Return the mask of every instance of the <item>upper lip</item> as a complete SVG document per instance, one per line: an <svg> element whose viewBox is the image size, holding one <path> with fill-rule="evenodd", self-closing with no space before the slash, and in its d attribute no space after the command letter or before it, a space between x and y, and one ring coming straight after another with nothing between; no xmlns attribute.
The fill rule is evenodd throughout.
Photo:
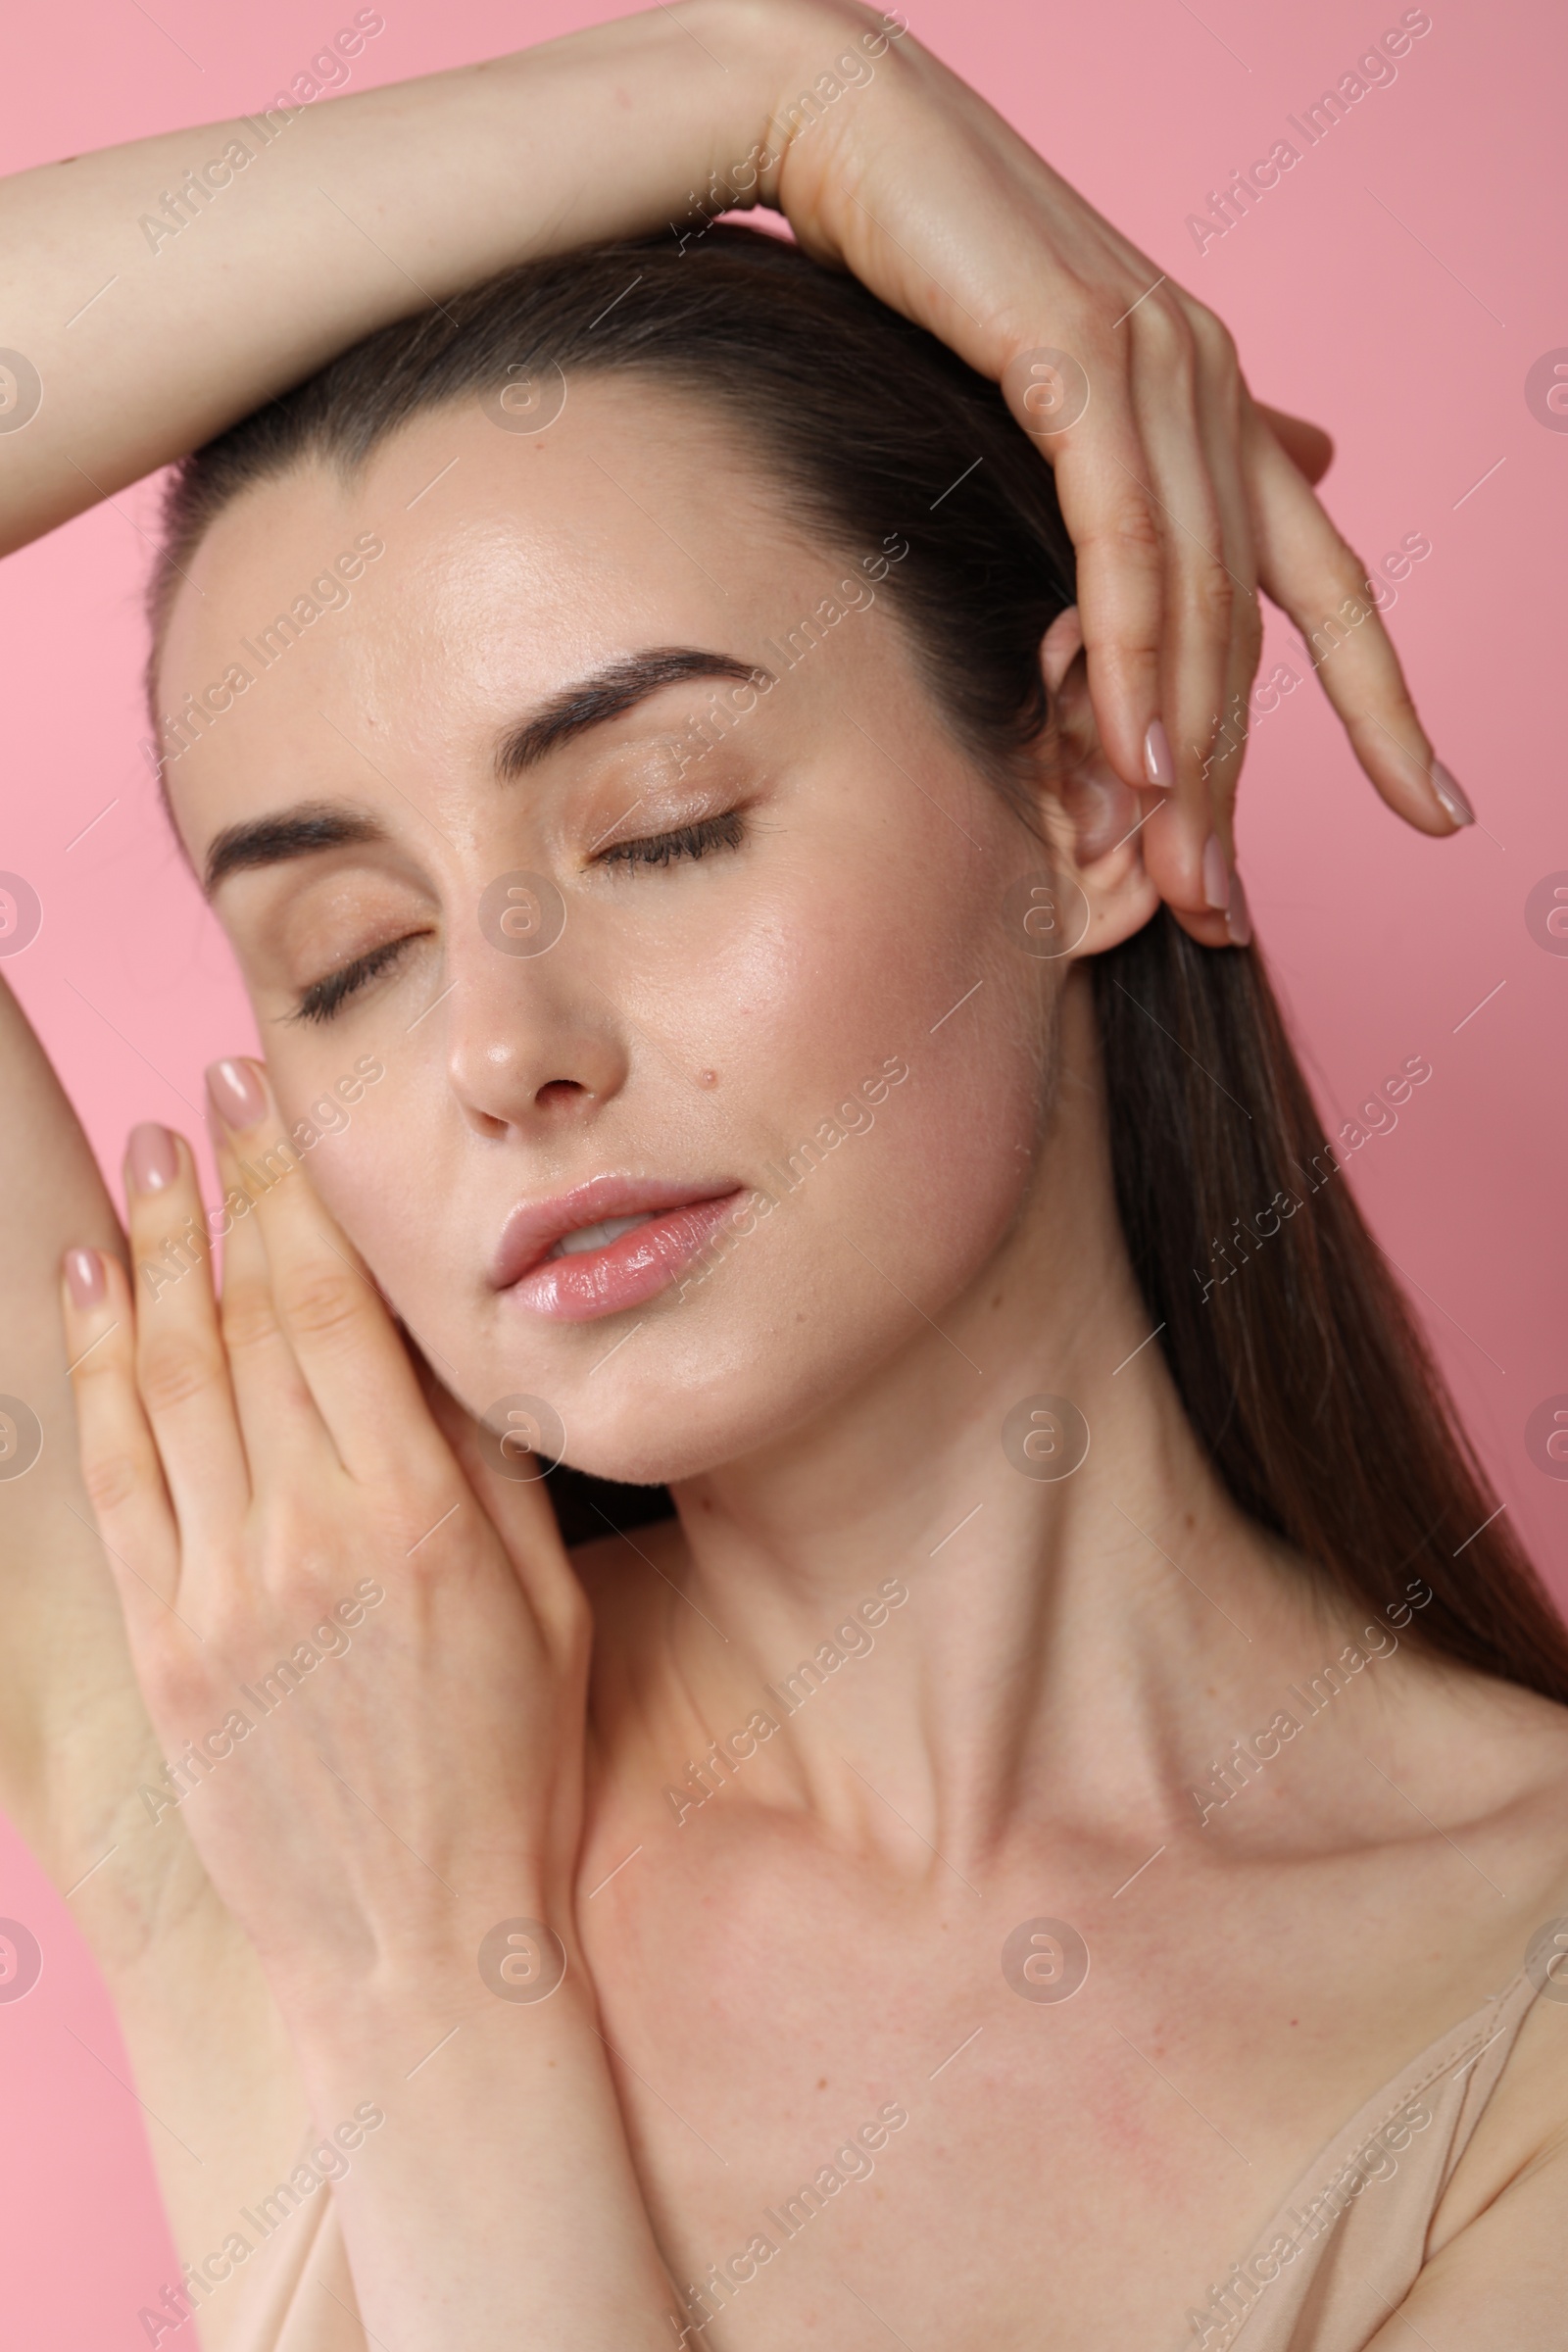
<svg viewBox="0 0 1568 2352"><path fill-rule="evenodd" d="M611 1174L597 1177L565 1193L541 1201L520 1203L509 1214L491 1263L490 1282L497 1291L508 1288L535 1268L562 1238L570 1233L613 1218L657 1213L720 1199L741 1188L732 1181L669 1181Z"/></svg>

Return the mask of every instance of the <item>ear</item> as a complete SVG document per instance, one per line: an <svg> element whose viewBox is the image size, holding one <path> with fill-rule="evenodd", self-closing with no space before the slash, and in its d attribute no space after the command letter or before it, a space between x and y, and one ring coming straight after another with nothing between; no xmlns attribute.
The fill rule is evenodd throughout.
<svg viewBox="0 0 1568 2352"><path fill-rule="evenodd" d="M1041 811L1063 876L1073 881L1089 903L1090 920L1075 956L1099 953L1133 935L1150 920L1160 897L1144 867L1142 827L1167 797L1160 791L1134 792L1115 775L1101 750L1088 688L1086 658L1079 611L1074 605L1055 617L1041 643L1041 668L1055 719L1047 739L1051 752L1040 776Z"/></svg>

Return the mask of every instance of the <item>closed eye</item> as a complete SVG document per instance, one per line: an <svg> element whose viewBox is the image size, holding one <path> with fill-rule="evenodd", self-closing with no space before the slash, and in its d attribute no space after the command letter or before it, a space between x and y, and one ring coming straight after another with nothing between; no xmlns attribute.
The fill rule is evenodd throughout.
<svg viewBox="0 0 1568 2352"><path fill-rule="evenodd" d="M739 849L746 836L746 823L740 810L731 810L655 836L614 844L594 861L600 865L648 866L669 865L681 858L699 859L715 849ZM322 1025L333 1019L345 1002L397 960L405 948L412 943L412 936L385 944L334 971L305 990L293 1011L284 1017L290 1023Z"/></svg>
<svg viewBox="0 0 1568 2352"><path fill-rule="evenodd" d="M384 944L337 969L305 990L293 1011L284 1017L288 1023L323 1024L334 1018L344 1001L393 963L416 934Z"/></svg>
<svg viewBox="0 0 1568 2352"><path fill-rule="evenodd" d="M594 861L602 865L667 865L681 858L700 858L714 849L737 849L746 837L746 822L740 810L734 809L661 834L613 844Z"/></svg>

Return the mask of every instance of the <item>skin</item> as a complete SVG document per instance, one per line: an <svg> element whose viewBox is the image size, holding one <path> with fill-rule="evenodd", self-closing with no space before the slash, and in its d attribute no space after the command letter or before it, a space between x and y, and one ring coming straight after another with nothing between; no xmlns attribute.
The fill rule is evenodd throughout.
<svg viewBox="0 0 1568 2352"><path fill-rule="evenodd" d="M168 640L169 692L220 671L248 616L284 607L323 546L351 545L373 508L390 533L387 564L359 584L338 635L312 637L171 772L174 806L198 868L213 838L287 796L398 811L394 840L369 862L358 847L230 877L216 894L259 1011L280 1105L291 1122L368 1052L388 1068L352 1127L313 1152L316 1188L381 1276L394 1306L474 1413L521 1386L557 1406L578 1465L612 1476L663 1481L752 1449L763 1421L816 1450L868 1372L987 1268L1010 1274L1026 1174L1036 1156L1058 974L1013 948L998 912L999 890L1041 869L1043 849L908 698L907 659L883 597L848 613L796 675L769 648L859 565L787 544L783 517L738 451L724 469L734 512L715 531L708 519L710 421L647 389L589 383L539 443L500 435L474 408L410 432L362 489L261 492L221 517L199 557ZM490 1288L486 1268L510 1207L616 1169L765 1190L764 1171L902 1051L911 1069L861 1151L840 1150L713 1281L665 1305L603 1372L605 1349L636 1322L539 1323ZM673 687L510 785L485 788L492 747L518 715L621 653L663 644L710 648L785 674L725 741L675 780L664 743L717 699L709 682ZM492 879L515 868L549 872L566 897L566 936L545 956L500 956L474 914ZM751 840L672 870L603 863L612 845L736 810ZM333 965L407 936L399 962L324 1026L290 1022L302 993ZM1098 929L1106 942L1151 906L1132 861ZM453 487L401 517L409 497L454 458ZM872 1261L889 1227L903 1234L897 1289ZM764 582L747 551L760 530L786 553ZM933 1024L980 984L996 1011ZM653 1435L672 1383L682 1395L681 1431ZM703 552L670 567L663 532ZM471 1202L463 1218L431 1219L439 1199ZM911 994L906 956L920 942L918 990ZM420 1170L395 1173L395 1137ZM844 1429L852 1460L871 1433Z"/></svg>
<svg viewBox="0 0 1568 2352"><path fill-rule="evenodd" d="M220 2185L266 2178L292 2100L321 2121L387 2081L389 2124L335 2193L368 2328L400 2351L507 2323L553 2341L667 2342L657 2298L731 2251L884 2102L908 2112L867 2181L735 2299L721 2336L738 2347L862 2343L866 2304L903 2333L1061 2346L1171 2339L1323 2142L1398 2065L1512 1977L1529 1933L1568 1897L1563 1711L1393 1646L1245 1797L1202 1824L1189 1785L1362 1627L1231 1507L1195 1444L1149 1335L1114 1213L1087 961L1153 911L1139 835L1107 847L1115 787L1072 788L1094 722L1072 621L1041 649L1059 725L1039 751L1033 834L951 740L884 600L848 615L673 792L662 743L708 697L678 685L499 784L497 736L604 660L676 643L758 661L846 573L842 559L797 538L753 456L690 402L622 380L575 385L559 424L520 442L465 407L418 418L349 483L313 470L255 488L216 522L171 616L164 701L220 673L233 642L361 531L382 532L387 555L170 774L175 818L197 870L224 830L309 799L373 812L387 839L233 875L215 894L267 1041L268 1111L222 1145L228 1181L364 1053L386 1066L346 1128L262 1193L227 1244L221 1325L203 1271L134 1299L117 1261L102 1307L65 1306L89 1488L115 1556L137 1672L166 1755L363 1572L387 1588L378 1625L182 1808L187 1909L213 1951L256 1954L214 2039L251 2052L255 2128ZM891 1053L909 1065L883 1106L699 1289L583 1325L518 1318L483 1278L506 1210L613 1166L760 1187L768 1163ZM1409 2321L1446 2344L1550 2342L1568 2072L1560 2004L1544 2003L1444 2201ZM535 1489L491 1474L464 1412L519 1390L557 1404L580 1466L674 1486L679 1521L563 1556ZM907 1592L858 1655L704 1804L678 1815L668 1786L888 1579ZM558 1921L573 1966L525 2041L473 1983L478 1936L509 1915ZM1043 1912L1076 1924L1094 1958L1082 1991L1049 2011L1015 1997L997 1966L1008 1931ZM1007 1408L1048 1387L1078 1401L1094 1435L1082 1468L1055 1484L1019 1477L997 1442ZM1049 858L1085 894L1090 926L1070 956L1019 956L998 921L1005 892ZM548 956L499 956L474 916L487 885L519 867L554 879L569 916ZM639 796L663 825L740 808L744 842L665 868L595 865ZM287 1018L301 991L367 948L408 937L407 953L322 1028ZM133 1263L199 1207L186 1146L172 1181L128 1202ZM137 2070L200 2145L218 2103L189 2074L162 2082L152 2023ZM220 2199L168 2163L185 2247L217 2242ZM408 2082L407 2069L455 2023L451 2049ZM413 1365L376 1286L440 1379Z"/></svg>
<svg viewBox="0 0 1568 2352"><path fill-rule="evenodd" d="M696 1084L649 1041L693 1032L678 956L707 892L700 983L723 863L613 878L628 909L664 894L609 1011L582 1009L581 965L467 978L416 1031L392 1023L398 1053L308 1172L263 1196L226 1247L222 1330L195 1270L138 1317L121 1262L200 1219L187 1148L172 1185L132 1197L127 1243L68 1101L1 983L8 1389L35 1399L51 1440L34 1470L0 1487L0 1787L9 1812L66 1890L113 1987L183 2254L288 2171L305 2123L390 2081L395 2128L368 2142L335 2193L377 2339L399 2351L519 2330L534 2341L665 2342L662 2248L683 2277L737 2243L832 2139L971 2033L983 1984L988 2033L937 2080L943 2131L894 2141L855 2283L889 2310L1036 2343L1046 2295L1063 2341L1165 2318L1220 2272L1310 2147L1397 2058L1501 1980L1532 1924L1560 1902L1557 1715L1516 1692L1439 1686L1405 1651L1357 1683L1298 1774L1296 1800L1233 1808L1197 1836L1171 1786L1316 1668L1342 1630L1320 1620L1212 1495L1148 1350L1104 1386L1114 1333L1144 1337L1107 1215L1093 1040L1070 973L1018 975L1001 957L873 1126L678 1311L735 1352L737 1384L702 1408L716 1446L767 1354L796 1414L689 1463L681 1533L578 1557L567 1571L529 1488L490 1477L447 1393L411 1370L371 1267L459 1396L486 1402L513 1343L473 1274L504 1196L478 1197L482 1150L539 1166L592 1123L643 1151L700 1134L728 1167L793 1137L779 1100L818 1109L826 1046L867 1036L889 974L939 970L953 901L918 955L881 893L889 859L929 900L928 866L910 869L906 786L870 863L863 808L875 762L828 796L835 735L819 710L809 766L825 785L784 842L815 844L816 890L769 866L818 963L740 948L740 987L701 1004L716 1038L770 984L818 989L811 1031L772 1005L778 1099L745 1053L702 1053ZM41 411L7 442L0 545L24 543L221 429L368 330L532 252L663 228L875 21L840 0L690 0L454 74L308 108L179 243L151 254L143 209L243 126L181 130L0 183L10 257L7 336L36 364ZM1162 895L1195 936L1227 937L1200 886L1209 835L1230 855L1238 759L1201 760L1209 715L1250 684L1257 653L1256 586L1311 636L1365 571L1311 495L1329 444L1252 400L1223 324L1131 246L910 35L761 170L755 193L1020 398L1008 365L1043 342L1081 355L1095 398L1072 433L1042 437L1078 551L1087 664L1048 642L1046 672L1116 789L1042 774L1057 858L1080 862L1102 945ZM1549 2017L1494 2103L1411 2310L1438 2341L1539 2340L1544 2156L1563 2109ZM394 763L447 844L376 786L447 956L471 952L472 881L532 799L502 815L472 705L484 651L518 662L514 622L492 606L401 713ZM339 1679L154 1824L137 1791L389 1545L398 1575ZM743 1720L759 1681L838 1624L886 1572L935 1566L836 1693L831 1735L809 1708L678 1828L662 1787ZM1406 822L1452 830L1430 782L1431 747L1374 613L1320 666L1320 680L1376 788ZM1085 1470L1064 1489L987 1491L979 1519L952 1535L996 1470L993 1423L952 1400L1033 1392L1046 1365L1095 1428ZM581 1332L548 1334L576 1444L680 1470L637 1335L588 1390ZM474 1941L495 1918L560 1904L574 1972L526 2044L475 2006ZM1096 1973L1054 2035L1021 2037L994 1924L1053 1907L1081 1920ZM912 687L878 737L959 812L972 841L953 874L993 906L1018 840L955 759L935 717L909 735ZM727 2329L790 2343L847 2328L836 2262L806 2238ZM1120 2031L1162 2064L1179 2047L1253 2168L1231 2181L1092 2016L1116 1984ZM665 638L677 585L668 546L627 536L592 625ZM431 1910L325 1784L315 1740L341 1741L349 1779L463 1888ZM1011 1183L936 1113L942 1085L977 1094L957 1023L991 1054L983 1115L1018 1120L1025 1042L1033 1088ZM1373 1754L1509 1893L1494 1950L1467 1902L1472 1885L1365 1769ZM1157 715L1179 778L1141 837L1147 871L1102 857L1143 781L1147 728ZM250 741L256 807L285 798L321 730L290 740L285 696ZM1239 1664L1122 1513L1189 1563L1253 1638ZM116 1332L66 1303L52 1270L69 1244L101 1250ZM981 1371L832 1246L852 1226ZM298 1031L264 1032L291 1110L318 1098ZM547 1103L516 1057L516 1004L564 1060ZM539 849L567 858L573 841L554 769L535 771ZM424 1273L458 1203L466 1320ZM567 610L581 559L533 543L544 609ZM842 623L822 662L846 688L851 646L888 642L880 611ZM607 960L627 928L584 881L572 951L598 922ZM271 606L270 550L230 595L236 628ZM477 1020L470 1059L416 1062L428 1030ZM1020 1334L984 1276L1016 1258L1009 1278L1038 1293ZM778 578L813 583L828 566L774 531ZM383 1103L452 1179L410 1194L413 1155ZM845 858L861 861L852 919L827 927ZM957 1195L957 1218L921 1230L934 1178ZM726 2169L649 2087L656 2081L727 2153ZM1106 1510L1101 1481L1119 1448L1140 1466ZM571 1092L586 1070L612 1089L601 1122ZM238 2289L204 2309L204 2340L219 2346ZM339 797L367 783L334 737ZM985 1899L974 1952L959 1949L965 1907Z"/></svg>
<svg viewBox="0 0 1568 2352"><path fill-rule="evenodd" d="M1434 784L1434 754L1378 613L1366 608L1366 569L1310 491L1333 454L1327 433L1253 400L1225 323L1102 217L937 57L852 0L691 0L679 20L662 7L482 64L304 107L267 143L243 121L177 131L18 174L0 185L0 225L9 254L7 331L48 393L8 449L0 548L16 547L204 441L377 325L528 256L627 234L699 235L712 211L760 203L781 210L808 252L845 268L997 381L1054 470L1077 561L1091 696L1108 766L1130 789L1164 780L1173 796L1145 843L1150 875L1194 937L1221 946L1246 909L1224 887L1235 876L1234 801L1243 751L1237 729L1215 737L1220 715L1244 708L1257 662L1263 592L1324 655L1314 671L1374 789L1406 823L1442 837L1469 820ZM237 139L251 157L172 242L148 204ZM1031 361L1042 350L1065 352L1089 388L1089 405L1070 428L1046 429ZM64 318L59 287L111 284L106 300ZM184 346L190 317L203 318L202 368L190 368ZM800 95L836 91L806 124Z"/></svg>

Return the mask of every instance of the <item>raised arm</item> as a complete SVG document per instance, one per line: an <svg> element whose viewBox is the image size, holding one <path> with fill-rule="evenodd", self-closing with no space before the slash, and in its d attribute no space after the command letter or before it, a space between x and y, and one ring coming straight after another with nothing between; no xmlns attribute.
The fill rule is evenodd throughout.
<svg viewBox="0 0 1568 2352"><path fill-rule="evenodd" d="M0 1804L57 1884L103 1968L153 2121L148 2133L176 2243L193 2255L220 2242L235 2207L286 2173L308 2117L309 2099L250 1942L217 1897L185 1833L184 1818L132 1671L122 1607L80 1470L76 1412L59 1298L60 1253L80 1241L127 1263L128 1247L77 1117L10 988L0 976ZM208 2326L208 2352L220 2352L228 2311L220 2304Z"/></svg>
<svg viewBox="0 0 1568 2352"><path fill-rule="evenodd" d="M123 1260L124 1239L77 1118L8 983L0 976L0 1298L4 1304L0 1418L0 1799L59 1877L102 1825L100 1789L79 1832L68 1818L76 1806L54 1804L67 1779L95 1778L90 1750L100 1736L99 1707L111 1693L116 1723L101 1730L117 1756L116 1780L122 1781L150 1735L130 1672L122 1615L82 1486L58 1293L59 1257L78 1230Z"/></svg>
<svg viewBox="0 0 1568 2352"><path fill-rule="evenodd" d="M661 8L500 59L295 110L198 125L31 170L0 183L0 247L10 257L4 338L37 373L18 381L13 403L38 402L32 421L0 437L0 550L9 551L192 448L377 326L532 255L662 227L765 132L787 34L830 48L819 11L786 0L765 42L754 15L736 0L698 0L687 10L708 49Z"/></svg>
<svg viewBox="0 0 1568 2352"><path fill-rule="evenodd" d="M1333 650L1316 669L1364 768L1388 804L1418 829L1446 834L1469 818L1415 713L1358 564L1308 487L1328 460L1323 436L1251 401L1223 325L1104 221L986 105L902 27L852 0L684 0L485 64L279 114L165 135L31 171L0 185L0 247L13 257L5 337L21 359L0 383L0 548L15 548L209 436L378 324L525 257L618 235L699 234L706 213L760 202L780 207L808 250L851 267L874 290L998 379L1056 475L1076 550L1091 693L1105 756L1126 784L1165 796L1144 836L1150 871L1189 930L1213 944L1245 935L1245 903L1217 904L1233 868L1232 808L1259 637L1258 586Z"/></svg>
<svg viewBox="0 0 1568 2352"><path fill-rule="evenodd" d="M139 1682L168 1753L198 1759L189 1832L232 1916L242 1924L289 2031L325 2166L335 2137L355 2161L333 2173L332 2204L368 2340L407 2352L449 2352L452 2345L579 2345L587 2352L659 2352L678 2307L635 2173L575 1919L583 1805L590 1615L541 1488L496 1467L461 1407L422 1382L373 1284L311 1188L253 1064L219 1164L235 1199L245 1170L279 1166L227 1241L220 1314L206 1267L134 1294L115 1257L73 1250L63 1290L86 1476L122 1602ZM135 1259L150 1263L202 1210L188 1146L169 1137L130 1190ZM265 2339L310 2352L339 2342L339 2320L314 2292L288 2324L270 2299ZM214 2295L202 2325L230 2313Z"/></svg>

